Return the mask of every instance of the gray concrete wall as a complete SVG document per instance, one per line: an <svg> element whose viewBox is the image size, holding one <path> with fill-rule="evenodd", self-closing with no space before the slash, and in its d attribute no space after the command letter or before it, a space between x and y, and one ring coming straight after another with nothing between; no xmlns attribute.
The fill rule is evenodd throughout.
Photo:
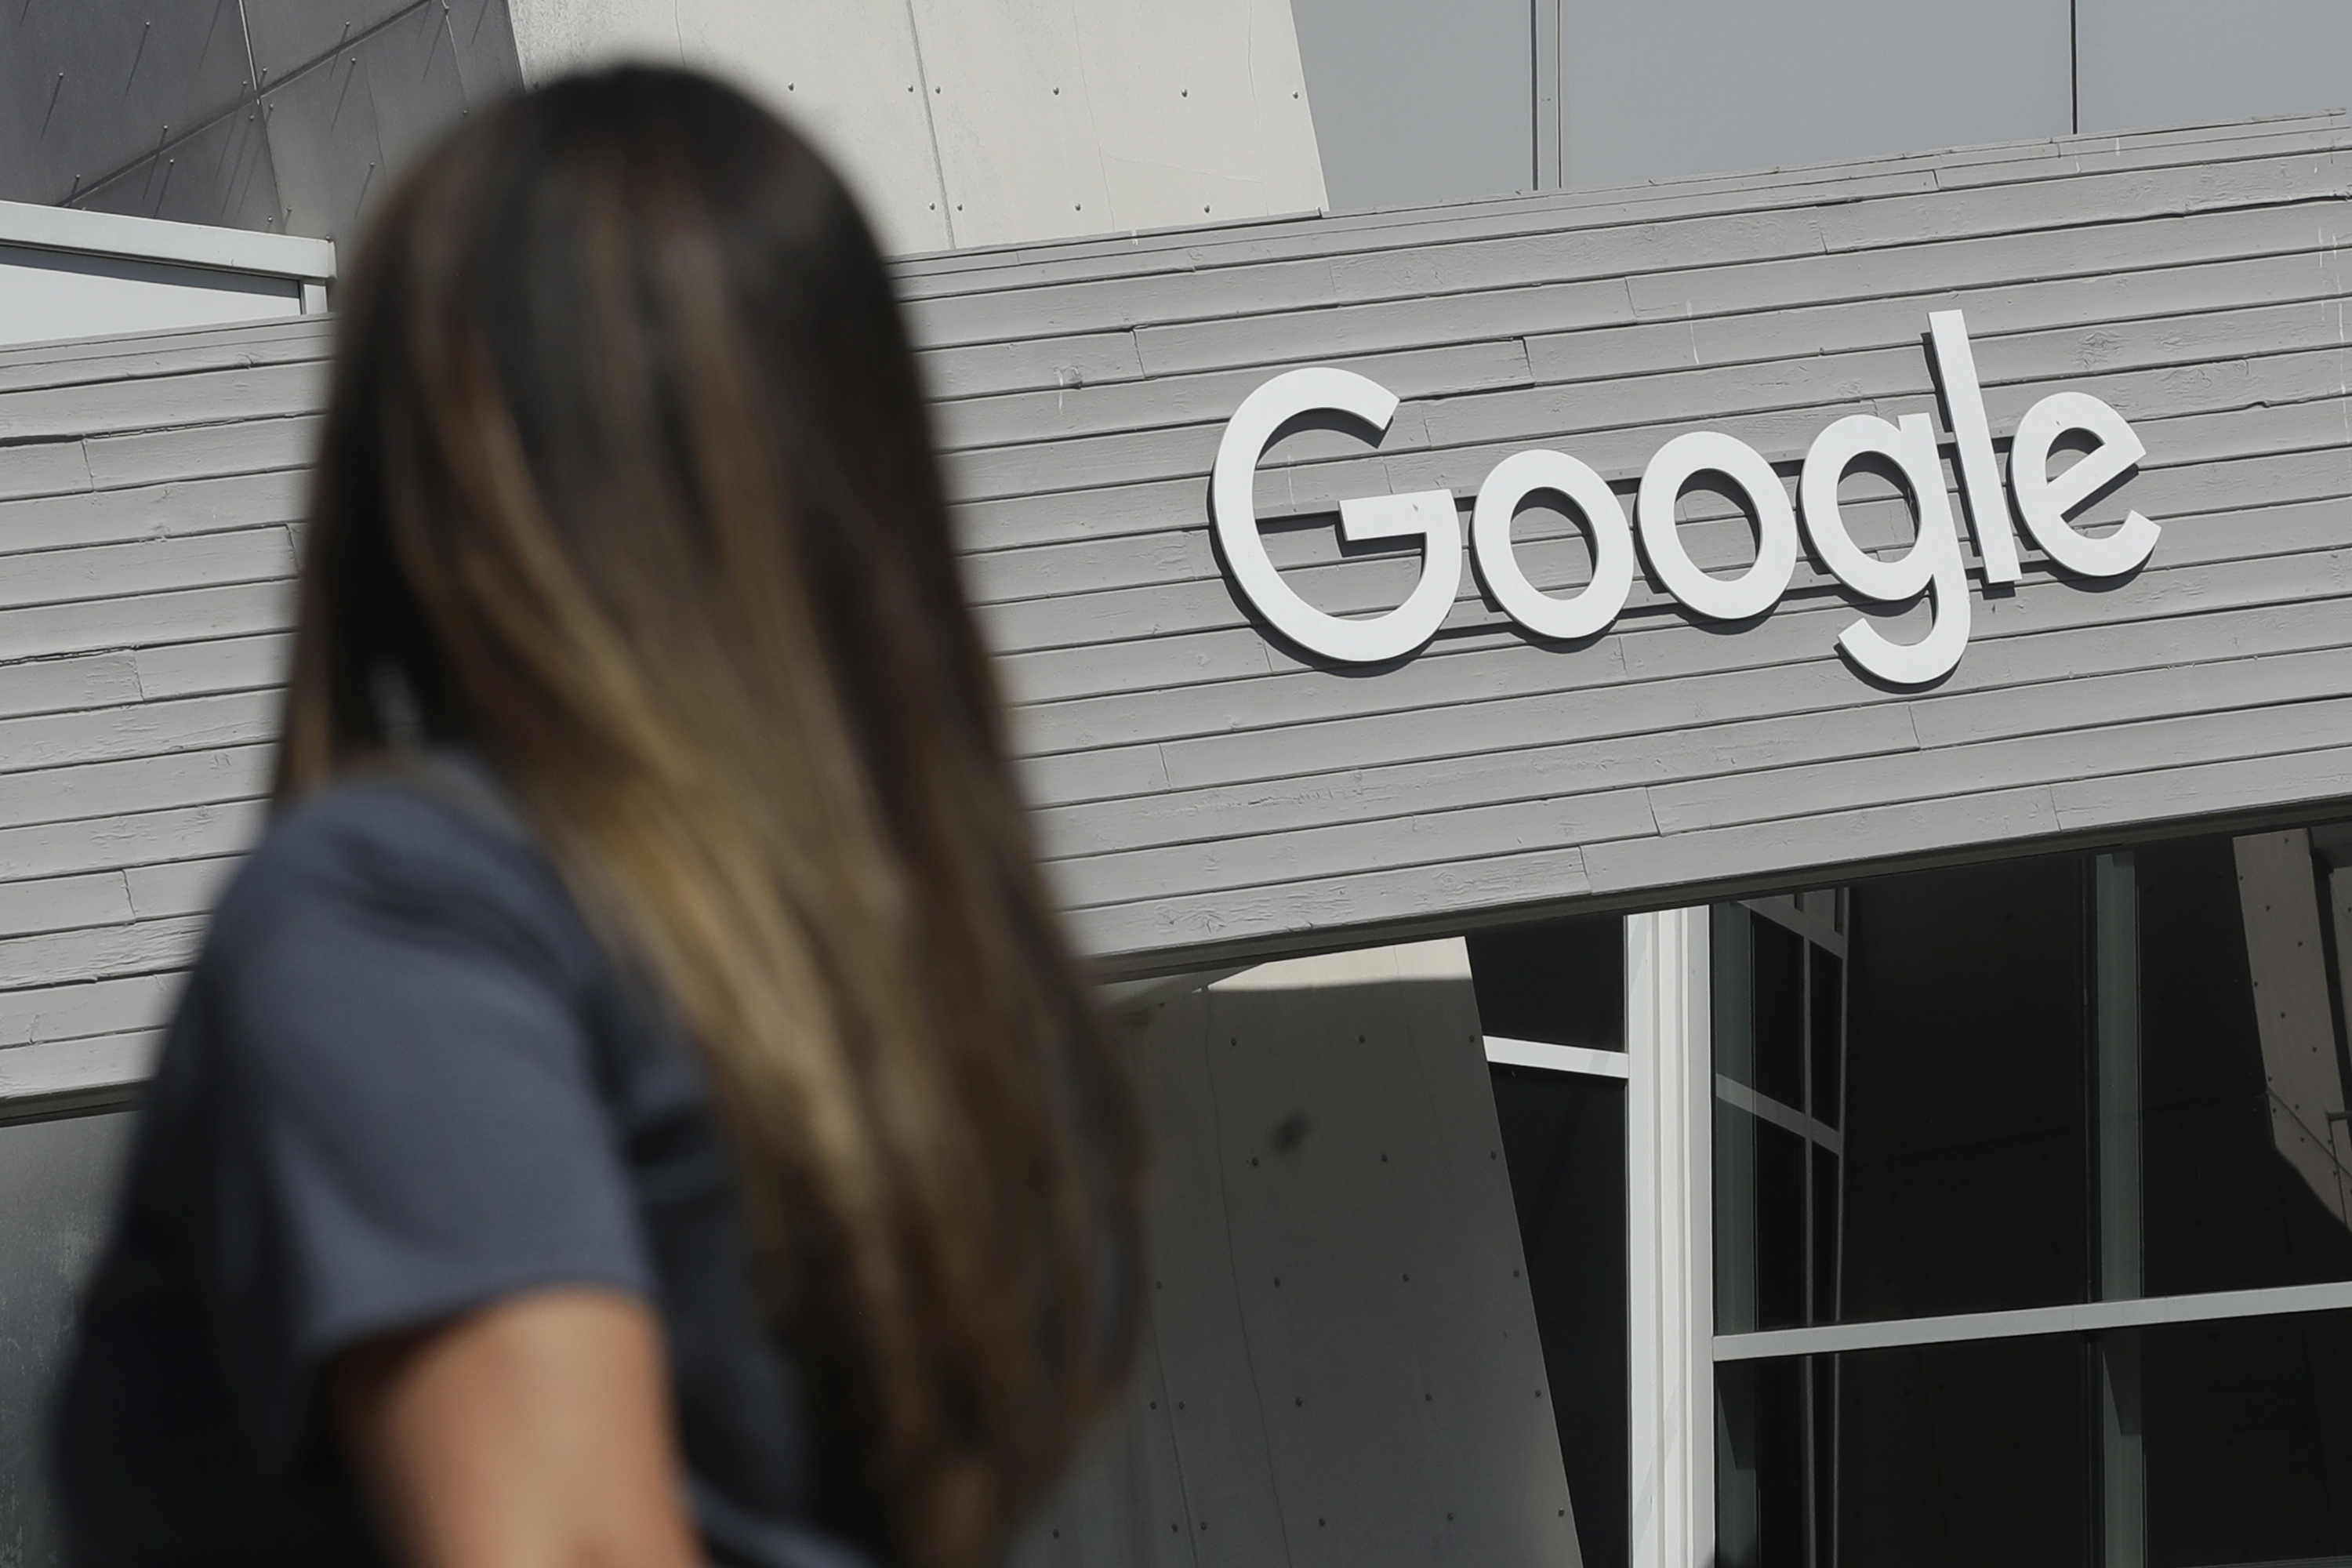
<svg viewBox="0 0 2352 1568"><path fill-rule="evenodd" d="M1149 1231L1149 1324L1136 1376L1120 1410L1031 1530L1017 1568L1365 1568L1454 1562L1490 1568L1578 1568L1580 1559L1465 954L1457 940L1276 963L1139 1009L1130 1020L1156 1160Z"/></svg>
<svg viewBox="0 0 2352 1568"><path fill-rule="evenodd" d="M2326 120L1907 159L1772 176L935 258L903 269L948 445L971 584L1016 701L1024 773L1057 879L1088 947L1128 973L1446 928L1580 903L1668 904L1958 853L2009 850L2352 794L2352 428L2339 321L2347 132ZM259 826L302 477L321 394L322 326L295 324L0 353L0 1037L37 1052L0 1051L0 1088L124 1069L166 1005L216 882ZM1399 668L1335 670L1268 639L1227 587L1209 544L1206 478L1223 420L1269 373L1313 362L1357 364L1406 399L1382 448L1317 434L1278 448L1259 483L1272 548L1304 593L1334 608L1393 605L1412 558L1337 559L1329 512L1338 498L1443 483L1465 498L1498 457L1533 444L1564 447L1627 490L1653 450L1682 429L1723 427L1788 468L1836 414L1936 408L1921 338L1928 309L1967 308L1998 435L2046 391L2094 391L2134 419L2150 456L2120 497L2165 528L2138 575L2088 592L2032 554L2014 593L1980 597L1968 657L1942 686L1907 694L1869 685L1832 650L1853 603L1809 562L1773 616L1737 633L1697 625L1643 581L1611 634L1576 648L1532 643L1465 584L1435 644ZM1562 519L1521 528L1538 583L1570 586L1586 568ZM1740 560L1744 524L1687 528L1701 561ZM1907 525L1892 506L1869 515L1890 540Z"/></svg>
<svg viewBox="0 0 2352 1568"><path fill-rule="evenodd" d="M910 252L1319 209L1325 191L1287 0L1195 0L1181 6L1110 0L1073 6L1035 0L926 0L884 6L847 0L28 0L0 11L0 198L352 241L404 162L465 112L519 84L626 58L694 66L734 80L812 134L845 170L890 249Z"/></svg>
<svg viewBox="0 0 2352 1568"><path fill-rule="evenodd" d="M736 82L808 131L847 173L890 250L904 253L1318 210L1325 192L1288 0L512 0L513 26L528 80L618 58L649 58L706 68Z"/></svg>

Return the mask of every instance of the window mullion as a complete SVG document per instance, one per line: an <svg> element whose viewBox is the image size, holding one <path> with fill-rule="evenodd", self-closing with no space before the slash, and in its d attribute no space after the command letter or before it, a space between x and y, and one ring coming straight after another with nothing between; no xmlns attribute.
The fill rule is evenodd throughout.
<svg viewBox="0 0 2352 1568"><path fill-rule="evenodd" d="M1709 910L1697 908L1632 916L1626 921L1626 1038L1628 1057L1630 1563L1633 1568L1682 1568L1711 1559L1715 1547L1715 1447L1711 1147L1714 1088L1709 1037Z"/></svg>

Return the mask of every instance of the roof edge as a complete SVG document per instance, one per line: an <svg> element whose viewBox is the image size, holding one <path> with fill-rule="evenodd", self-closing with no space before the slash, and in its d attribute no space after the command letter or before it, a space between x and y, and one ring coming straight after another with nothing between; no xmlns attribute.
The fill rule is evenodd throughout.
<svg viewBox="0 0 2352 1568"><path fill-rule="evenodd" d="M40 205L0 201L0 244L189 265L319 282L336 277L336 248L331 241Z"/></svg>

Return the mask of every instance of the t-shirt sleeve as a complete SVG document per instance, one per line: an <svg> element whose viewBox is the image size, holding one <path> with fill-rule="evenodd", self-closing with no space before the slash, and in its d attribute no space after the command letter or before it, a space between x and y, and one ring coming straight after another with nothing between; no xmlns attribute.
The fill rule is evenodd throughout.
<svg viewBox="0 0 2352 1568"><path fill-rule="evenodd" d="M595 1061L574 986L496 879L472 867L462 847L339 843L323 832L276 857L253 889L236 889L198 973L190 1005L203 1009L208 1084L194 1191L223 1364L268 1460L290 1467L315 1451L320 1368L338 1352L376 1333L433 1323L513 1293L556 1285L604 1286L650 1298L651 1273L615 1125L599 1091Z"/></svg>

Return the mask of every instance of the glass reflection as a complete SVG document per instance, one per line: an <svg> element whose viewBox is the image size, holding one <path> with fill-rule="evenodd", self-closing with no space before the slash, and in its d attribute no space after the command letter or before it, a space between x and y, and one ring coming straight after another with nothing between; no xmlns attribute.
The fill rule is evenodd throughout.
<svg viewBox="0 0 2352 1568"><path fill-rule="evenodd" d="M2048 857L1871 879L1849 889L1838 930L1809 923L1792 899L1719 907L1714 913L1717 1328L1727 1331L2352 1280L2352 1118L2347 1118L2347 975L2352 966L2352 826L2189 838L2095 855Z"/></svg>
<svg viewBox="0 0 2352 1568"><path fill-rule="evenodd" d="M2352 1167L2352 1138L2344 1121L2341 930L2322 901L2347 879L2315 854L2310 833L2295 832L2179 842L2138 851L2146 1289L2158 1296L2352 1279L2352 1225L2347 1225L2347 1167Z"/></svg>
<svg viewBox="0 0 2352 1568"><path fill-rule="evenodd" d="M2336 1568L2352 1560L2352 1311L2231 1319L2085 1335L2048 1335L1730 1363L1717 1367L1717 1529L1721 1568L1970 1568L1979 1564L2170 1568Z"/></svg>
<svg viewBox="0 0 2352 1568"><path fill-rule="evenodd" d="M1717 1563L1730 1568L2080 1568L2093 1537L2092 1444L2087 1432L2084 1347L2074 1336L2047 1336L1728 1363L1717 1367Z"/></svg>
<svg viewBox="0 0 2352 1568"><path fill-rule="evenodd" d="M1625 1087L1622 1081L1498 1065L1491 1069L1498 1124L1515 1203L1582 1563L1586 1568L1626 1568L1628 1518Z"/></svg>

